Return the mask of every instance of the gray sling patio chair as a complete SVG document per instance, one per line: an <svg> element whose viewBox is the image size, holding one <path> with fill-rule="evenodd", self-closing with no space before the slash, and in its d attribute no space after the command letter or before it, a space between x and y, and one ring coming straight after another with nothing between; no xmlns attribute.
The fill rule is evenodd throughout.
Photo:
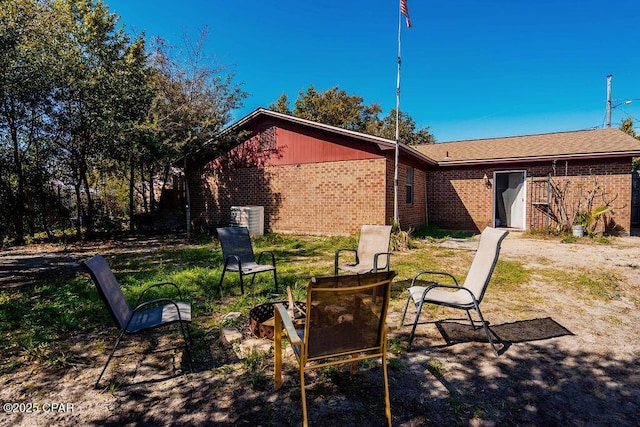
<svg viewBox="0 0 640 427"><path fill-rule="evenodd" d="M239 272L240 280L241 293L244 294L243 276L248 275L252 275L251 286L255 279L255 275L262 272L273 271L275 286L275 292L278 293L278 287L275 256L273 252L267 251L260 253L256 262L248 228L244 227L226 227L222 228L217 228L218 237L223 251L224 265L219 284L220 293L222 296L222 287L223 281L226 271ZM262 258L265 254L270 255L271 260L271 264L261 264Z"/></svg>
<svg viewBox="0 0 640 427"><path fill-rule="evenodd" d="M94 386L97 387L124 334L136 334L154 328L175 323L179 323L185 346L185 351L190 364L191 358L189 343L191 338L188 324L191 322L191 304L186 302L177 302L167 298L160 298L142 302L143 297L149 289L164 286L173 286L176 290L181 301L182 296L179 288L174 283L166 282L151 285L144 289L133 309L129 304L107 262L101 255L97 254L80 264L90 275L113 320L120 329L116 342Z"/></svg>
<svg viewBox="0 0 640 427"><path fill-rule="evenodd" d="M482 233L477 251L467 275L464 284L460 286L454 276L446 272L430 271L421 271L413 277L407 300L401 321L404 326L409 326L404 321L410 301L412 301L416 309L415 317L409 339L408 349L410 349L415 333L421 311L424 303L428 303L465 310L473 328L477 329L470 312L472 309L476 312L480 320L481 326L484 330L495 354L500 355L491 335L500 340L490 329L481 312L480 305L498 259L502 240L507 236L508 230L487 227ZM416 286L417 279L430 276L448 277L454 284L442 284L426 280L426 286Z"/></svg>
<svg viewBox="0 0 640 427"><path fill-rule="evenodd" d="M391 426L391 416L386 358L387 354L387 326L386 321L392 281L396 274L394 270L360 275L347 275L312 278L307 289L306 312L304 318L304 330L296 330L290 314L281 302L274 305L274 379L276 391L282 386L282 344L283 332L287 337L299 364L299 374L304 427L308 425L305 386L305 372L314 369L341 364L350 364L350 371L353 376L357 371L357 364L359 360L381 359L385 400L385 413L389 426Z"/></svg>
<svg viewBox="0 0 640 427"><path fill-rule="evenodd" d="M350 274L359 274L388 270L390 265L390 256L389 247L391 231L391 226L371 225L363 225L360 232L359 241L357 250L344 248L336 250L334 261L334 274L338 275L339 269ZM340 264L340 253L347 251L355 253L355 262L350 264Z"/></svg>

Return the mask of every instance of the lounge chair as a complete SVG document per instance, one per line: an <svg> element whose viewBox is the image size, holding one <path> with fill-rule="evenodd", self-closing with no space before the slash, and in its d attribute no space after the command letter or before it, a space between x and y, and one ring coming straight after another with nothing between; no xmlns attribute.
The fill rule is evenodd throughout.
<svg viewBox="0 0 640 427"><path fill-rule="evenodd" d="M481 234L479 245L473 261L466 277L464 284L460 286L454 276L446 272L430 271L421 271L413 277L402 319L403 326L407 326L412 324L403 324L410 301L414 304L416 311L409 340L408 348L411 348L419 318L424 303L428 303L465 310L473 328L476 329L476 324L470 315L470 310L474 310L478 316L494 352L498 356L499 352L493 340L492 335L499 339L490 329L481 312L480 305L498 259L501 243L508 234L507 230L487 227ZM418 279L429 275L449 278L453 284L442 284L428 280L425 287L416 285Z"/></svg>
<svg viewBox="0 0 640 427"><path fill-rule="evenodd" d="M173 286L176 290L181 301L183 299L180 290L174 283L167 282L151 285L144 289L133 309L129 304L107 262L101 255L97 254L88 260L80 264L90 275L113 320L120 329L120 333L112 350L94 386L97 387L124 334L133 334L142 332L150 329L175 323L179 323L184 341L187 358L191 360L189 344L191 338L188 324L191 322L191 304L184 302L177 302L167 298L160 298L148 301L142 302L143 297L149 289L164 286Z"/></svg>
<svg viewBox="0 0 640 427"><path fill-rule="evenodd" d="M361 360L381 358L385 400L385 414L390 427L391 417L386 358L387 333L386 318L390 295L391 283L396 273L392 271L387 271L360 275L349 275L315 278L308 284L306 311L304 318L304 330L296 330L290 314L282 303L275 304L274 313L275 390L282 386L282 340L284 332L292 346L299 363L299 373L304 426L308 426L304 373L309 370L334 365L350 363L352 375L357 372L357 362Z"/></svg>
<svg viewBox="0 0 640 427"><path fill-rule="evenodd" d="M338 275L340 269L350 274L359 274L388 270L390 265L390 256L389 247L391 231L391 226L371 225L363 225L361 228L358 246L357 250L344 248L339 249L335 252L334 265L334 274ZM347 251L355 253L355 262L348 264L340 264L340 253Z"/></svg>
<svg viewBox="0 0 640 427"><path fill-rule="evenodd" d="M273 271L275 286L275 292L278 293L278 288L275 256L273 252L267 251L260 253L256 262L248 228L244 227L226 227L224 228L217 228L218 237L220 241L223 253L224 261L224 265L222 275L219 283L220 293L222 296L222 284L226 271L239 272L241 293L244 294L243 276L248 275L252 275L251 286L255 279L255 275L262 272ZM266 254L270 255L271 260L271 264L261 264L262 257Z"/></svg>

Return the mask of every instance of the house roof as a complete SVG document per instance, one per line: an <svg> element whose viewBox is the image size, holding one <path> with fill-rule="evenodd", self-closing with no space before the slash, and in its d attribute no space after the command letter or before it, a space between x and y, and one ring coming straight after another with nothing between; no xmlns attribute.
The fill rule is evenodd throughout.
<svg viewBox="0 0 640 427"><path fill-rule="evenodd" d="M592 158L631 157L640 156L640 141L618 129L612 128L601 129L498 138L470 140L415 146L416 150L437 162L439 166L457 166L462 165L500 163L576 158L594 159Z"/></svg>
<svg viewBox="0 0 640 427"><path fill-rule="evenodd" d="M640 157L640 141L616 128L599 129L484 139L449 142L411 146L400 143L400 154L432 166L453 166L554 160L582 158L586 159L624 157ZM251 123L263 118L273 118L302 126L375 144L383 151L395 150L395 141L329 125L262 108L258 108L222 131L221 135L250 127Z"/></svg>
<svg viewBox="0 0 640 427"><path fill-rule="evenodd" d="M314 129L348 137L378 145L379 150L386 151L390 151L395 150L395 141L384 138L371 135L321 123L262 108L258 108L223 130L220 135L222 135L249 127L251 123L262 118L267 117L273 118L293 123ZM415 146L411 147L401 143L400 146L400 154L408 156L420 162L434 166L436 162L422 153L415 149Z"/></svg>

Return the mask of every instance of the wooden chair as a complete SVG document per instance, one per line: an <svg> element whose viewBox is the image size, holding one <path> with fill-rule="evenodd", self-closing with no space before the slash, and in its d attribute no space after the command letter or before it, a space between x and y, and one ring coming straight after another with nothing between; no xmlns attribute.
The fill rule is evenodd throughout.
<svg viewBox="0 0 640 427"><path fill-rule="evenodd" d="M359 275L349 275L315 278L309 283L307 295L306 315L304 319L304 330L296 330L291 317L283 304L276 304L274 310L275 390L282 386L282 344L283 332L288 338L299 364L299 373L304 426L308 426L305 386L305 372L312 369L347 363L351 364L351 374L357 373L357 362L361 360L381 358L385 400L385 415L391 427L391 416L386 359L387 331L386 318L392 281L396 274L392 271L386 271Z"/></svg>

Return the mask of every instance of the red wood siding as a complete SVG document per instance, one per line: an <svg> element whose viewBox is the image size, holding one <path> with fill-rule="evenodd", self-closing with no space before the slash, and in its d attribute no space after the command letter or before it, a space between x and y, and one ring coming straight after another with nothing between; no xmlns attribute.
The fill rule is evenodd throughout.
<svg viewBox="0 0 640 427"><path fill-rule="evenodd" d="M272 166L354 160L379 159L384 157L375 144L368 143L346 136L340 136L322 131L275 120L265 120L253 128L253 137L249 139L239 147L235 148L234 151L240 151L249 149L254 150L260 146L260 139L263 134L271 132L275 128L275 149L268 154L264 164Z"/></svg>
<svg viewBox="0 0 640 427"><path fill-rule="evenodd" d="M321 139L313 135L305 135L285 129L277 128L277 147L281 152L282 156L270 159L269 164L273 166L278 165L301 164L340 161L353 160L378 159L382 156L363 151L353 146L345 146Z"/></svg>

